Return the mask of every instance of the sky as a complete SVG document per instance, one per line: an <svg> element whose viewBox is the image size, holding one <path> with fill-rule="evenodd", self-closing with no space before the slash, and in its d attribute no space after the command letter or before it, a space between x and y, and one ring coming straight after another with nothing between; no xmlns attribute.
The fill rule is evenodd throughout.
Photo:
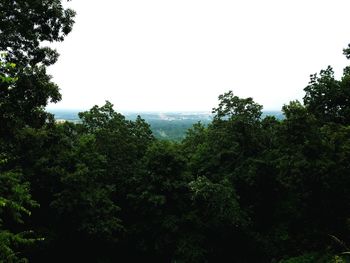
<svg viewBox="0 0 350 263"><path fill-rule="evenodd" d="M119 111L209 111L218 104L217 96L231 90L239 97L252 97L257 102L263 105L265 110L280 110L282 106L292 100L302 99L310 75L332 65L338 77L341 76L342 70L349 62L342 54L342 50L350 41L350 1L346 0L214 0L73 0L65 5L77 11L76 21L73 30L63 42L52 44L61 54L57 63L49 68L49 72L60 88L63 98L61 102L49 105L49 109L88 109L95 105L103 105L106 99L112 102Z"/></svg>

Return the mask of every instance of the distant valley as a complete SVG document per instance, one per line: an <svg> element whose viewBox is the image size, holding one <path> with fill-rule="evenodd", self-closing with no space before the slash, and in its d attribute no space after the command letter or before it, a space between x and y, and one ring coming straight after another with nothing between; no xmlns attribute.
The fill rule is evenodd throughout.
<svg viewBox="0 0 350 263"><path fill-rule="evenodd" d="M213 115L209 112L143 112L139 113L133 112L125 112L121 113L129 120L135 120L138 115L139 115L149 123L151 127L153 133L156 138L161 139L173 140L178 141L182 140L185 136L187 130L193 126L193 124L200 122L205 125L209 124L212 120ZM80 120L77 114L83 110L76 110L52 109L47 111L55 115L55 119L59 122L68 121L72 122L79 123ZM269 115L274 116L279 119L283 119L284 117L281 111L265 111L263 113L263 117Z"/></svg>

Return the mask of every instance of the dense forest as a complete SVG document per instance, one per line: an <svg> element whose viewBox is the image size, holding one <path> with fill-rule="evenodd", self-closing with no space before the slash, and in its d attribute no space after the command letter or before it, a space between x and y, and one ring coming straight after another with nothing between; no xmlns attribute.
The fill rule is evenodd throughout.
<svg viewBox="0 0 350 263"><path fill-rule="evenodd" d="M282 108L284 119L262 115L262 107L251 98L239 98L231 91L219 96L218 106L213 109L213 120L208 124L197 123L187 131L186 137L179 142L156 139L145 121L140 117L130 121L114 110L110 102L79 113L80 123L57 123L52 115L44 110L47 104L61 99L58 86L53 83L46 69L57 61L59 53L42 43L62 41L73 28L75 12L62 6L61 0L0 0L0 163L0 262L254 262L306 263L311 262L345 262L350 241L350 67L345 68L341 79L336 79L331 66L311 76L302 102L292 100ZM350 58L350 47L344 49L344 55Z"/></svg>

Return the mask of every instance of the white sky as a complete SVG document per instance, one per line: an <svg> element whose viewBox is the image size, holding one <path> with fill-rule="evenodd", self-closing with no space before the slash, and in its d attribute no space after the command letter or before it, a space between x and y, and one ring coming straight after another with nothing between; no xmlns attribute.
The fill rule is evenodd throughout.
<svg viewBox="0 0 350 263"><path fill-rule="evenodd" d="M350 63L342 54L342 50L350 41L350 0L229 0L122 0L74 0L67 5L77 12L76 23L71 33L64 42L54 44L61 55L58 62L48 70L54 76L54 80L60 87L63 98L61 102L48 108L88 109L96 104L100 105L109 99L119 111L209 111L217 105L217 96L229 90L242 97L252 97L267 110L279 110L284 103L303 97L303 89L308 83L310 74L317 72L328 65L332 65L339 77L344 66Z"/></svg>

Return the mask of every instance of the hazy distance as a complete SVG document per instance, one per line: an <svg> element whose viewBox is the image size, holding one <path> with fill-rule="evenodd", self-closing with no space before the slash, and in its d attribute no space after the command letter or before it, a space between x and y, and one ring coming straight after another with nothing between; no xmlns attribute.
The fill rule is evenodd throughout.
<svg viewBox="0 0 350 263"><path fill-rule="evenodd" d="M251 96L267 110L279 110L284 103L303 97L303 89L308 83L310 74L315 73L331 64L339 76L347 62L341 51L350 41L350 17L348 13L350 2L341 0L327 1L323 0L293 1L268 0L228 1L185 0L169 1L159 0L99 1L74 0L66 4L77 11L76 23L71 34L62 43L54 44L61 55L58 61L49 71L60 88L63 98L61 102L48 108L75 109L87 109L96 104L102 105L106 99L111 101L119 111L210 111L217 103L217 95L232 89L236 95L243 97Z"/></svg>

